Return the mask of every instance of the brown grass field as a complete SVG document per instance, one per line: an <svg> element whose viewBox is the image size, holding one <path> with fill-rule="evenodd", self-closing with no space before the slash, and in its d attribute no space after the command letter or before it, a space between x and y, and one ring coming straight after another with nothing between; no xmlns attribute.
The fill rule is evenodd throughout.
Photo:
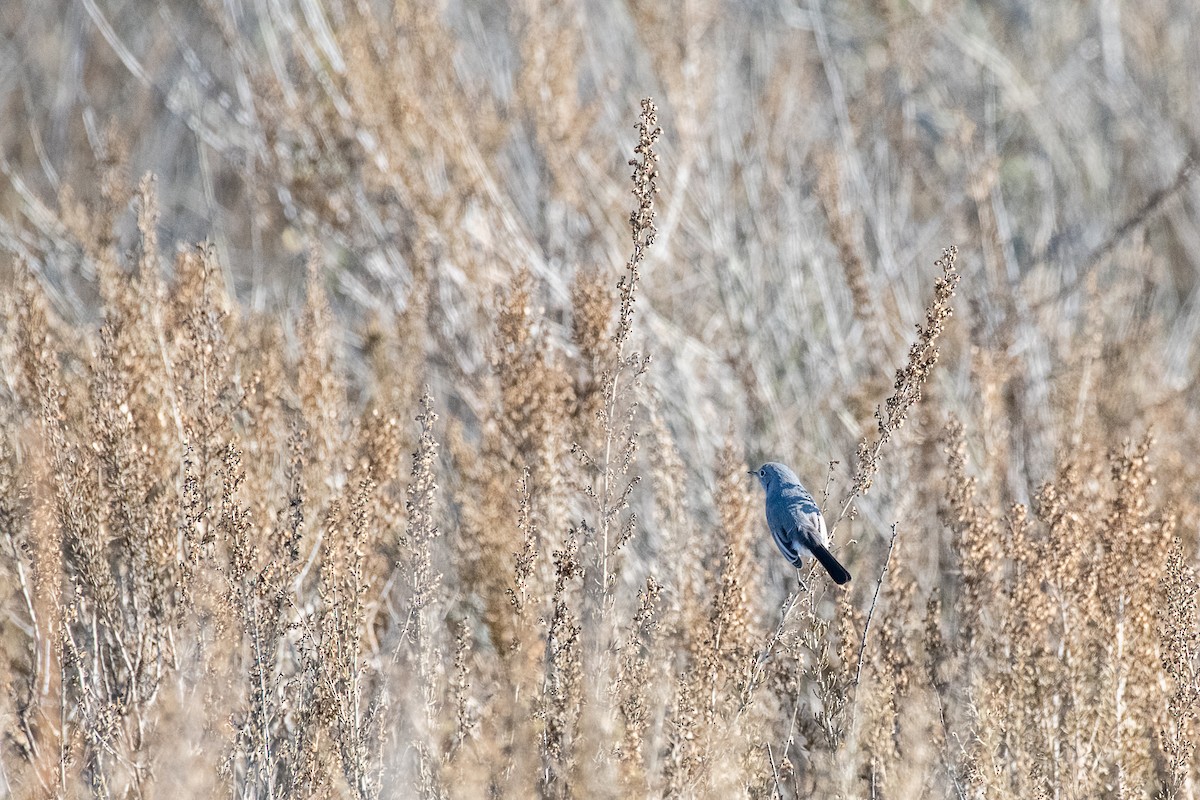
<svg viewBox="0 0 1200 800"><path fill-rule="evenodd" d="M0 18L0 798L1194 798L1200 784L1200 581L1200 4L1187 0L781 0L777 2L472 0L5 0ZM791 463L817 497L854 581L841 590L820 569L795 572L775 550L750 469L769 459Z"/></svg>

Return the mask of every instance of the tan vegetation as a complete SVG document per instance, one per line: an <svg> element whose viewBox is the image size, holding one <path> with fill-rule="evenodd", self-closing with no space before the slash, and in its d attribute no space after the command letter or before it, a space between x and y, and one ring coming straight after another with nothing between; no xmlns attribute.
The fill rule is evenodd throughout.
<svg viewBox="0 0 1200 800"><path fill-rule="evenodd" d="M1154 0L1134 12L1118 3L669 4L320 2L124 4L107 0L14 1L0 6L0 287L0 797L871 797L1195 797L1200 726L1200 465L1200 248L1193 152L1200 137L1200 7ZM789 461L817 495L853 582L841 590L819 570L795 572L774 550L748 464Z"/></svg>

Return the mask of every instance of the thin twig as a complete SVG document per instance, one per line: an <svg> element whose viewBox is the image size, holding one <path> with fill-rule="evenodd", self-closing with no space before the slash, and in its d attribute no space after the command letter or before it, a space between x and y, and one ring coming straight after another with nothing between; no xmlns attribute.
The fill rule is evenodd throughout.
<svg viewBox="0 0 1200 800"><path fill-rule="evenodd" d="M874 596L866 617L863 631L858 650L856 674L851 686L855 688L859 685L863 666L865 648L871 623L879 597L882 584L887 573L897 535L898 523L893 523L891 527L891 536L885 561L876 583Z"/></svg>
<svg viewBox="0 0 1200 800"><path fill-rule="evenodd" d="M770 742L764 744L766 750L773 775L776 795L780 798L784 798L780 775L772 752Z"/></svg>
<svg viewBox="0 0 1200 800"><path fill-rule="evenodd" d="M1085 273L1110 254L1127 235L1142 224L1170 198L1179 192L1187 183L1195 169L1196 164L1195 155L1190 154L1185 157L1172 183L1152 193L1138 211L1125 220L1089 258L1085 263L1083 271Z"/></svg>
<svg viewBox="0 0 1200 800"><path fill-rule="evenodd" d="M1085 260L1074 278L1052 295L1033 304L1035 309L1063 299L1083 283L1090 272L1115 250L1120 243L1132 232L1147 222L1161 207L1165 202L1180 192L1189 182L1196 170L1197 157L1195 153L1189 153L1184 159L1171 183L1151 193L1141 207L1121 223L1100 246L1093 250Z"/></svg>
<svg viewBox="0 0 1200 800"><path fill-rule="evenodd" d="M789 617L801 598L801 592L790 593L781 608L779 624L763 649L757 657L749 679L743 692L741 705L738 711L738 717L750 706L753 694L761 680L767 663L771 659L775 647L782 637ZM801 583L802 589L807 588Z"/></svg>
<svg viewBox="0 0 1200 800"><path fill-rule="evenodd" d="M832 459L828 464L828 468L827 477L823 493L822 502L822 506L823 508L827 506L835 470L836 466L841 462Z"/></svg>
<svg viewBox="0 0 1200 800"><path fill-rule="evenodd" d="M949 751L951 736L946 718L940 691L935 683L931 681L934 696L937 701L938 715L942 730L944 747L942 752L943 766L955 789L960 800L966 800L966 794L958 778L956 769Z"/></svg>

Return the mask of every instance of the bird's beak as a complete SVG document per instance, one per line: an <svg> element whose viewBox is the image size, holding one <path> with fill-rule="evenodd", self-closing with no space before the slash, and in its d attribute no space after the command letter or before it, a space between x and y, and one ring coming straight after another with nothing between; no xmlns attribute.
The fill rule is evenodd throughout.
<svg viewBox="0 0 1200 800"><path fill-rule="evenodd" d="M747 473L749 475L754 475L757 473L753 470L748 470Z"/></svg>

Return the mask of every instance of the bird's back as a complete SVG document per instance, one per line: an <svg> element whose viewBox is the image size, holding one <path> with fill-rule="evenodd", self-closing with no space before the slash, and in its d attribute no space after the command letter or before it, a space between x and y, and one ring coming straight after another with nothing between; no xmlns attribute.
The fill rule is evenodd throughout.
<svg viewBox="0 0 1200 800"><path fill-rule="evenodd" d="M820 512L810 492L803 485L796 484L780 487L777 494L788 506L797 505L803 513Z"/></svg>
<svg viewBox="0 0 1200 800"><path fill-rule="evenodd" d="M767 496L766 507L768 523L773 531L801 529L823 543L828 544L828 536L823 519L812 495L801 485L796 484L780 487Z"/></svg>

